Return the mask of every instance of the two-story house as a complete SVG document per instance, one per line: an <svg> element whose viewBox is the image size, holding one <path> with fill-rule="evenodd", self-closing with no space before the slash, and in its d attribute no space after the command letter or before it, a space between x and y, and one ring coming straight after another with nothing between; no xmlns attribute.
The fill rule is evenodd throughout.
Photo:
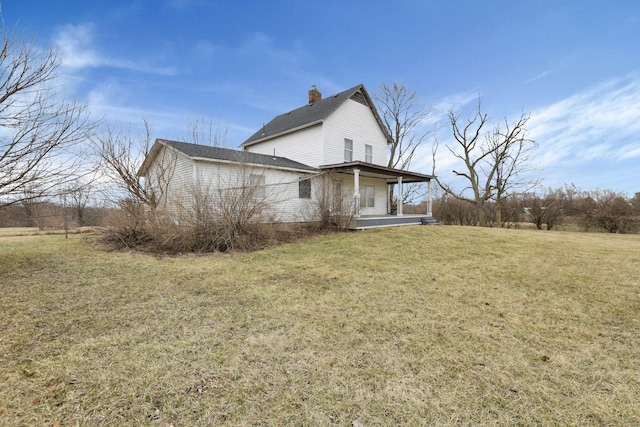
<svg viewBox="0 0 640 427"><path fill-rule="evenodd" d="M431 220L430 188L432 176L387 167L387 147L391 140L364 86L359 85L324 99L314 85L309 92L309 101L306 105L278 116L264 125L241 145L242 151L158 139L138 173L147 180L147 184L162 188L163 204L188 206L195 190L221 195L226 192L241 189L251 190L251 197L263 199L269 216L265 220L287 222L318 221L323 214L338 215L351 218L346 225L351 228L362 228L419 223L425 223ZM396 215L390 215L389 197L390 183L395 185L398 200L402 200L403 183L426 182L429 189L428 210L422 215L403 215L402 203L398 203Z"/></svg>

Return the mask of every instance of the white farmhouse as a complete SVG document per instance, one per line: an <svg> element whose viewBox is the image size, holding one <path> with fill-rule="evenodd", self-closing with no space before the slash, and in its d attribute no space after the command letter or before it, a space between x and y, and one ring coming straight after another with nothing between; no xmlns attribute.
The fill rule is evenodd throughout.
<svg viewBox="0 0 640 427"><path fill-rule="evenodd" d="M309 102L304 106L278 116L263 126L241 145L242 151L158 139L138 172L148 186L157 188L162 196L161 204L171 209L193 207L193 199L207 193L212 200L223 200L225 194L250 194L251 200L261 200L263 221L298 222L317 221L341 217L343 226L355 229L385 226L434 222L431 215L431 180L433 176L387 167L387 149L390 139L370 97L363 85L359 85L324 99L314 85L309 92ZM403 203L399 203L393 216L389 200L390 184L395 184L398 200L402 200L403 183L427 182L429 192L427 210L423 215L403 215Z"/></svg>

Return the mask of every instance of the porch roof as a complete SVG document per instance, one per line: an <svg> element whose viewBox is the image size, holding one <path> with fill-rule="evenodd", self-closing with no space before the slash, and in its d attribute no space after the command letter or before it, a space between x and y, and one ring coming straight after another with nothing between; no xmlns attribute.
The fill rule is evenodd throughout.
<svg viewBox="0 0 640 427"><path fill-rule="evenodd" d="M385 179L389 183L395 183L398 177L402 177L404 183L428 182L436 176L403 170L396 169L360 161L318 166L320 170L338 173L353 174L354 169L361 170L359 175Z"/></svg>

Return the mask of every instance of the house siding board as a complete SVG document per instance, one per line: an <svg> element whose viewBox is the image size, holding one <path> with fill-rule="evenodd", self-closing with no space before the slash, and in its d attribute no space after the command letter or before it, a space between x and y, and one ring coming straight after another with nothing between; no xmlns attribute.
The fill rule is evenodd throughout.
<svg viewBox="0 0 640 427"><path fill-rule="evenodd" d="M175 205L179 204L187 197L188 189L191 188L193 173L193 163L191 159L182 153L167 147L162 147L159 152L155 160L150 166L145 176L146 184L150 188L155 188L159 193L163 193L164 197L160 202L160 206L166 209L175 210ZM159 188L161 186L167 186L163 189Z"/></svg>
<svg viewBox="0 0 640 427"><path fill-rule="evenodd" d="M336 112L326 119L324 126L324 155L320 164L334 164L344 162L344 138L354 140L353 161L365 161L365 144L372 145L372 163L385 166L387 162L386 155L386 139L375 118L370 108L354 100L347 100Z"/></svg>
<svg viewBox="0 0 640 427"><path fill-rule="evenodd" d="M313 203L308 199L298 199L298 180L308 175L301 173L244 165L209 162L198 162L197 168L198 172L198 180L201 190L209 192L214 200L226 192L248 185L251 174L264 175L265 179L265 199L264 220L286 222L298 222L307 220L312 210L309 206Z"/></svg>
<svg viewBox="0 0 640 427"><path fill-rule="evenodd" d="M266 141L247 147L245 151L266 155L274 155L274 149L276 156L283 156L291 160L313 167L318 167L321 163L323 155L323 145L322 143L323 127L322 123L317 125L284 135L274 139Z"/></svg>
<svg viewBox="0 0 640 427"><path fill-rule="evenodd" d="M175 199L184 204L189 202L194 184L193 179L194 162L186 156L180 153L177 154L175 166L175 172L173 175L169 189L170 194L174 195Z"/></svg>

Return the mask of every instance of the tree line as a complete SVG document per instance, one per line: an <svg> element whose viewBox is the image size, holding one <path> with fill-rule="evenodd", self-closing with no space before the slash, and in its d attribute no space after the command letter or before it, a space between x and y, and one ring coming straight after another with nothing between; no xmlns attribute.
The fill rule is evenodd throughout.
<svg viewBox="0 0 640 427"><path fill-rule="evenodd" d="M570 230L595 231L626 234L640 232L640 191L632 197L608 189L582 190L572 185L554 189L550 188L540 192L530 192L512 195L504 200L500 209L502 216L498 217L496 204L491 202L484 205L483 214L489 226L504 227L520 227L524 224L529 224L539 230L550 230L562 228ZM434 214L440 223L450 225L479 225L479 220L475 206L445 194L434 202Z"/></svg>
<svg viewBox="0 0 640 427"><path fill-rule="evenodd" d="M55 83L60 70L61 58L55 49L41 49L14 32L8 32L2 27L2 45L0 52L0 225L16 224L42 226L56 216L72 220L76 225L95 224L101 216L92 199L112 202L101 211L141 204L155 210L159 199L137 175L141 162L149 152L152 141L149 124L144 122L145 131L138 135L90 117L87 105L64 99ZM439 223L486 226L511 226L518 223L531 222L539 229L553 229L562 224L574 223L585 229L599 229L613 233L626 233L638 231L639 192L633 198L608 190L582 191L573 186L539 192L538 181L529 179L537 142L529 139L526 127L531 115L523 111L515 120L490 121L479 98L475 109L468 117L450 109L447 118L452 140L443 147L458 161L452 172L457 182L436 181L441 195L434 204L434 214ZM432 140L432 175L437 176L436 159L439 147L434 128L427 126L433 109L419 102L417 94L402 83L383 84L373 98L390 138L388 146L388 167L408 169L420 147ZM227 134L212 122L197 121L189 126L185 139L195 143L224 145ZM403 193L406 203L416 203L425 196L418 187L409 186ZM397 202L391 191L391 203Z"/></svg>

